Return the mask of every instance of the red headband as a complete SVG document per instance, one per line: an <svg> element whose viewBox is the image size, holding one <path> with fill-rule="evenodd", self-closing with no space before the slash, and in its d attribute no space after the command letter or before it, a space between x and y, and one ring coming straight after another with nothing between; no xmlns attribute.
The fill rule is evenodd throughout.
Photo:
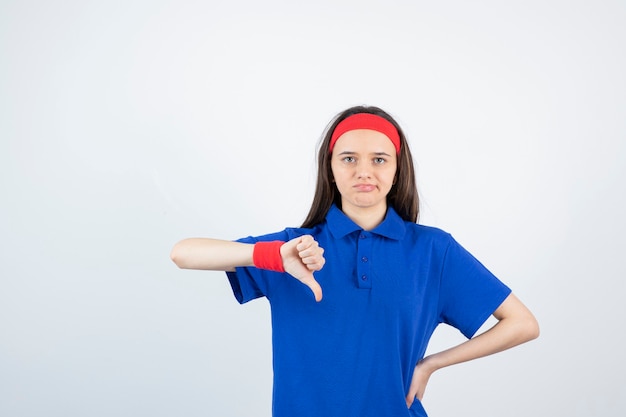
<svg viewBox="0 0 626 417"><path fill-rule="evenodd" d="M395 146L398 155L400 152L400 139L398 131L393 124L383 117L374 114L366 113L358 113L348 117L340 122L336 127L332 135L329 147L329 152L333 152L332 151L336 142L340 136L349 131L361 129L373 130L382 133L388 137Z"/></svg>

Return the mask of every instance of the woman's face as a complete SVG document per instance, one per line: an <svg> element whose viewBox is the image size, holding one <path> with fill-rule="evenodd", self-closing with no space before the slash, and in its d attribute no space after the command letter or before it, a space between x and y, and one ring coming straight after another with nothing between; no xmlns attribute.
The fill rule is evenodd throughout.
<svg viewBox="0 0 626 417"><path fill-rule="evenodd" d="M374 211L380 210L379 214L383 214L387 208L386 197L394 183L397 166L396 150L390 139L382 133L372 130L360 129L347 132L338 139L333 149L331 159L331 168L336 185L341 196L343 211L348 214L363 210Z"/></svg>

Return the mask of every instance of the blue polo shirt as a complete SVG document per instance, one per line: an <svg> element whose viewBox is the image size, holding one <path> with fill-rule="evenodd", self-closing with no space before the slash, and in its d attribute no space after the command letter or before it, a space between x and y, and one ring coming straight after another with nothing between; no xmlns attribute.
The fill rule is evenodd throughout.
<svg viewBox="0 0 626 417"><path fill-rule="evenodd" d="M382 224L370 231L364 231L336 207L332 206L323 223L311 229L289 228L277 233L238 240L247 243L277 240L287 241L305 234L311 234L325 250L326 265L314 275L323 290L323 300L317 304L310 289L289 275L250 267L240 268L227 274L236 298L241 304L260 297L269 299L271 308L274 380L273 399L273 417L392 417L427 416L421 404L417 399L409 410L406 406L405 399L416 363L423 357L434 329L442 322L453 326L470 338L509 294L510 290L448 234L438 229L405 221L390 207Z"/></svg>

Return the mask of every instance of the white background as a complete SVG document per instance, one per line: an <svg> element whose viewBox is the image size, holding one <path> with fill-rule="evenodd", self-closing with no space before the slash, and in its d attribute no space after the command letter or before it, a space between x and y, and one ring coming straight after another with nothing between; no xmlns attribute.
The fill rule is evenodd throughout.
<svg viewBox="0 0 626 417"><path fill-rule="evenodd" d="M232 239L300 225L313 198L316 144L329 119L344 108L361 103L381 106L397 118L408 135L417 166L422 202L422 223L446 229L503 280L535 313L543 329L540 339L505 353L440 371L431 380L423 403L431 416L622 416L626 413L624 344L624 266L626 131L626 7L622 1L316 1L21 1L1 0L0 15L0 416L271 416L271 353L268 303L262 299L239 307L222 272L179 271L168 258L173 243L188 236L207 236ZM431 343L431 352L462 341L457 330L440 328Z"/></svg>

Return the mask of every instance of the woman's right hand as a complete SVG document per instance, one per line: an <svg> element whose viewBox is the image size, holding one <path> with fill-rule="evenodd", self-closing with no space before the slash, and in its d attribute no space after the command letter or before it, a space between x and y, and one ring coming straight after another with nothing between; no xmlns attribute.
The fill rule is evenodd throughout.
<svg viewBox="0 0 626 417"><path fill-rule="evenodd" d="M313 293L318 303L322 298L322 291L321 287L314 277L313 272L321 270L325 263L325 258L323 257L324 249L320 247L317 241L311 235L305 235L291 240L282 245L280 251L282 258L285 271L309 287Z"/></svg>

